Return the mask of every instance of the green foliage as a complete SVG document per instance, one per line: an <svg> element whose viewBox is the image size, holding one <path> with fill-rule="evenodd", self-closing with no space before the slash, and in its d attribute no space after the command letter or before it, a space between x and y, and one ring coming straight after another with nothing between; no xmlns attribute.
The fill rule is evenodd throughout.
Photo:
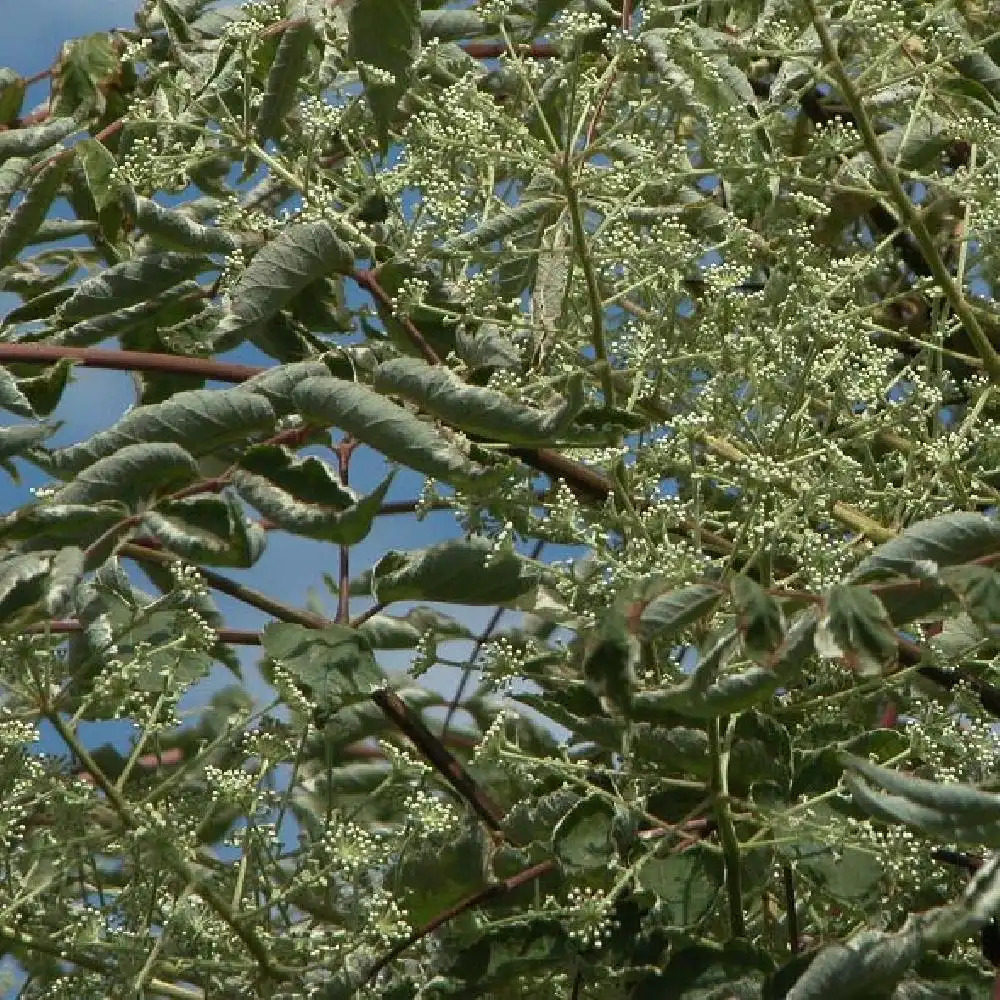
<svg viewBox="0 0 1000 1000"><path fill-rule="evenodd" d="M995 992L1000 830L1000 519L1000 313L998 46L986 3L611 2L275 1L232 7L201 0L150 0L126 29L67 40L51 70L51 101L26 110L27 68L0 72L0 289L11 301L0 327L0 470L46 483L0 520L0 947L26 975L25 998L81 997L637 1000L985 998ZM131 373L135 402L88 436L73 428L76 365ZM318 547L327 594L278 569L285 534Z"/></svg>

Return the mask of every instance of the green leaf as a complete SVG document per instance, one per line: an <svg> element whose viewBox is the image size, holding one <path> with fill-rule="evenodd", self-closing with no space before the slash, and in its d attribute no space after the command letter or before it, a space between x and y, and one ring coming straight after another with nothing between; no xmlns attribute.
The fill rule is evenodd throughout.
<svg viewBox="0 0 1000 1000"><path fill-rule="evenodd" d="M870 998L894 996L891 989L917 960L925 946L918 934L905 932L898 935L886 935L873 931L864 931L853 938L846 946L838 943L824 947L801 977L788 992L786 1000L828 1000L833 996L847 1000L866 1000Z"/></svg>
<svg viewBox="0 0 1000 1000"><path fill-rule="evenodd" d="M818 624L814 638L816 651L825 658L842 660L845 664L863 676L879 675L883 668L896 657L898 643L886 610L879 599L867 587L834 585L825 596L825 615Z"/></svg>
<svg viewBox="0 0 1000 1000"><path fill-rule="evenodd" d="M979 790L971 786L958 783L941 783L912 776L877 765L868 760L843 751L840 757L843 765L857 772L889 793L903 797L928 808L946 812L960 818L963 823L967 820L986 822L1000 820L1000 796Z"/></svg>
<svg viewBox="0 0 1000 1000"><path fill-rule="evenodd" d="M174 442L197 457L208 454L225 445L240 442L251 435L273 430L275 413L263 396L237 389L227 391L197 390L177 393L167 401L133 408L111 427L96 434L87 441L52 452L48 462L59 474L73 475L100 459L113 454L127 445L155 442Z"/></svg>
<svg viewBox="0 0 1000 1000"><path fill-rule="evenodd" d="M16 415L30 419L36 416L28 398L18 385L18 380L5 368L0 367L0 407Z"/></svg>
<svg viewBox="0 0 1000 1000"><path fill-rule="evenodd" d="M199 478L199 469L194 459L184 448L172 443L151 443L127 445L84 469L69 483L56 492L51 502L61 505L78 505L98 503L107 500L117 500L132 507L164 490L178 488Z"/></svg>
<svg viewBox="0 0 1000 1000"><path fill-rule="evenodd" d="M687 714L708 718L737 713L770 699L781 685L781 680L769 668L752 667L743 672L724 675L708 687L701 696L694 695L681 710Z"/></svg>
<svg viewBox="0 0 1000 1000"><path fill-rule="evenodd" d="M218 496L197 496L161 501L155 509L147 512L143 519L143 527L162 542L165 547L188 561L203 564L247 568L255 564L263 553L266 545L266 533L262 527L249 519L243 507L235 497L228 495Z"/></svg>
<svg viewBox="0 0 1000 1000"><path fill-rule="evenodd" d="M0 629L14 630L40 617L40 606L46 597L50 560L44 553L31 553L23 555L9 554L0 560Z"/></svg>
<svg viewBox="0 0 1000 1000"><path fill-rule="evenodd" d="M861 901L873 902L873 895L878 892L884 872L880 859L872 854L870 850L860 849L849 844L832 847L826 844L805 842L782 846L780 850L782 855L794 862L796 872L802 874L821 888L822 892L835 900L857 904ZM822 802L814 815L833 821L831 812L822 808Z"/></svg>
<svg viewBox="0 0 1000 1000"><path fill-rule="evenodd" d="M476 248L489 245L504 238L514 232L545 216L557 211L562 203L557 198L535 198L519 202L516 206L493 215L484 223L472 230L451 238L445 245L444 252L451 254L460 254Z"/></svg>
<svg viewBox="0 0 1000 1000"><path fill-rule="evenodd" d="M483 471L452 443L406 409L388 400L365 386L332 377L314 377L305 379L294 389L293 400L297 408L308 420L336 426L385 455L388 459L446 483L467 484Z"/></svg>
<svg viewBox="0 0 1000 1000"><path fill-rule="evenodd" d="M513 551L495 550L491 541L475 536L465 540L449 540L426 549L413 552L390 551L378 561L371 573L371 595L382 604L405 600L423 600L470 605L510 604L537 585L540 574L538 567Z"/></svg>
<svg viewBox="0 0 1000 1000"><path fill-rule="evenodd" d="M941 842L995 848L1000 846L1000 817L980 820L960 814L954 814L920 804L908 798L896 795L880 793L852 774L846 774L844 781L855 805L876 818L889 823L897 823L912 827Z"/></svg>
<svg viewBox="0 0 1000 1000"><path fill-rule="evenodd" d="M843 773L842 750L857 755L873 756L880 760L887 760L904 751L909 745L909 738L899 730L877 729L820 750L805 753L799 760L789 796L794 800L804 796L813 796L822 794L837 786Z"/></svg>
<svg viewBox="0 0 1000 1000"><path fill-rule="evenodd" d="M606 868L614 859L616 852L613 830L615 815L614 807L600 795L592 794L572 807L555 826L552 835L552 848L562 864L570 868Z"/></svg>
<svg viewBox="0 0 1000 1000"><path fill-rule="evenodd" d="M391 471L375 490L336 516L335 521L330 530L329 540L342 545L355 545L368 537L395 476Z"/></svg>
<svg viewBox="0 0 1000 1000"><path fill-rule="evenodd" d="M639 645L630 634L627 619L621 607L614 606L602 616L599 625L592 635L586 635L582 672L588 687L606 701L608 708L627 714L630 708L635 680L635 670L639 657Z"/></svg>
<svg viewBox="0 0 1000 1000"><path fill-rule="evenodd" d="M338 511L344 510L356 501L355 493L341 483L338 472L328 463L314 456L300 459L288 448L273 444L264 444L248 449L239 460L240 467L254 477L273 485L296 501L306 504L312 504Z"/></svg>
<svg viewBox="0 0 1000 1000"><path fill-rule="evenodd" d="M756 1000L760 995L760 978L773 970L773 961L766 952L741 939L734 939L721 946L706 939L695 939L680 932L672 943L669 960L662 968L649 976L631 995L631 1000L660 1000L665 997L677 997L686 1000Z"/></svg>
<svg viewBox="0 0 1000 1000"><path fill-rule="evenodd" d="M37 153L48 150L55 144L80 128L77 122L72 117L55 117L40 125L4 131L0 131L0 164L13 157L30 157Z"/></svg>
<svg viewBox="0 0 1000 1000"><path fill-rule="evenodd" d="M268 139L280 137L285 117L295 104L299 82L308 69L309 51L314 39L314 31L311 23L306 20L285 28L270 69L256 123L257 135L262 142Z"/></svg>
<svg viewBox="0 0 1000 1000"><path fill-rule="evenodd" d="M20 157L13 157L4 162L0 162L0 204L6 210L12 198L21 188L32 166L31 160ZM0 137L9 133L0 131Z"/></svg>
<svg viewBox="0 0 1000 1000"><path fill-rule="evenodd" d="M402 616L392 616L385 614L375 614L356 629L368 642L373 649L413 649L427 633L432 633L437 641L456 639L467 639L473 636L472 631L456 619L426 607L415 607Z"/></svg>
<svg viewBox="0 0 1000 1000"><path fill-rule="evenodd" d="M970 618L991 636L1000 623L1000 574L990 567L974 565L945 567L940 573L940 577L959 597Z"/></svg>
<svg viewBox="0 0 1000 1000"><path fill-rule="evenodd" d="M217 226L208 226L197 223L182 211L163 207L150 199L129 193L126 204L135 218L135 224L171 249L179 249L212 253L228 254L239 247L240 243L236 237Z"/></svg>
<svg viewBox="0 0 1000 1000"><path fill-rule="evenodd" d="M719 587L708 584L697 584L654 598L643 610L640 617L640 630L644 639L670 639L689 625L710 615L722 598L723 592Z"/></svg>
<svg viewBox="0 0 1000 1000"><path fill-rule="evenodd" d="M27 190L23 199L11 213L0 228L0 267L4 267L11 262L26 245L52 206L69 166L68 158L58 158L36 175Z"/></svg>
<svg viewBox="0 0 1000 1000"><path fill-rule="evenodd" d="M273 486L261 477L238 471L233 482L240 495L278 528L303 536L345 545L356 544L368 536L393 479L392 472L369 496L359 499L339 484L327 494L324 501L303 502L279 487ZM306 459L306 463L319 464L317 459Z"/></svg>
<svg viewBox="0 0 1000 1000"><path fill-rule="evenodd" d="M751 709L740 714L733 729L729 765L730 786L749 790L752 784L764 781L774 782L782 794L786 793L791 783L792 771L792 747L791 738L786 727L770 715Z"/></svg>
<svg viewBox="0 0 1000 1000"><path fill-rule="evenodd" d="M159 295L134 305L119 309L78 322L55 333L52 339L66 346L90 346L101 342L113 336L122 336L144 325L150 320L168 311L171 306L192 302L201 302L205 293L195 281L184 281Z"/></svg>
<svg viewBox="0 0 1000 1000"><path fill-rule="evenodd" d="M28 399L34 412L44 416L49 415L59 403L70 378L72 363L69 359L63 359L49 367L38 376L18 379L18 387Z"/></svg>
<svg viewBox="0 0 1000 1000"><path fill-rule="evenodd" d="M111 152L98 139L88 138L81 141L74 146L74 150L83 168L87 183L96 208L100 212L116 201L122 184L114 179L114 173L117 163Z"/></svg>
<svg viewBox="0 0 1000 1000"><path fill-rule="evenodd" d="M58 320L63 326L137 304L142 303L190 278L216 267L214 263L204 255L172 252L156 252L121 262L85 280L76 286L74 293L58 310Z"/></svg>
<svg viewBox="0 0 1000 1000"><path fill-rule="evenodd" d="M583 799L579 792L568 786L561 786L550 791L542 791L532 798L522 799L514 804L504 818L503 829L511 843L526 845L533 843L549 843L553 828Z"/></svg>
<svg viewBox="0 0 1000 1000"><path fill-rule="evenodd" d="M643 860L638 872L638 883L644 889L655 894L667 926L681 927L690 932L716 909L722 892L722 872L720 860L702 845L696 845L679 853L664 852Z"/></svg>
<svg viewBox="0 0 1000 1000"><path fill-rule="evenodd" d="M814 639L819 620L817 608L810 608L795 618L787 631L784 640L767 663L770 669L785 682L790 682L798 677L802 666L815 650Z"/></svg>
<svg viewBox="0 0 1000 1000"><path fill-rule="evenodd" d="M0 125L9 126L19 117L27 86L25 79L14 71L5 67L0 72Z"/></svg>
<svg viewBox="0 0 1000 1000"><path fill-rule="evenodd" d="M985 862L959 901L911 915L901 930L893 935L863 929L844 944L837 943L824 947L787 994L787 1000L826 1000L831 996L860 1000L899 994L890 992L897 981L925 954L940 950L952 942L966 938L979 929L1000 909L1000 860L994 856Z"/></svg>
<svg viewBox="0 0 1000 1000"><path fill-rule="evenodd" d="M756 95L745 73L734 64L723 51L729 39L724 33L695 24L690 24L690 31L682 34L672 46L674 58L693 83L695 94L708 101L712 107L732 107L742 109L748 105L756 107Z"/></svg>
<svg viewBox="0 0 1000 1000"><path fill-rule="evenodd" d="M279 311L314 280L332 273L348 273L353 265L353 252L339 237L330 223L323 221L289 225L255 255L231 292L232 310L222 325L222 332L226 334L259 324Z"/></svg>
<svg viewBox="0 0 1000 1000"><path fill-rule="evenodd" d="M271 623L262 632L262 643L267 654L292 676L308 693L322 712L330 713L342 707L368 698L374 688L382 682L382 675L365 640L357 631L344 626L335 625L319 630L288 623Z"/></svg>
<svg viewBox="0 0 1000 1000"><path fill-rule="evenodd" d="M12 456L23 454L39 444L54 432L54 427L41 423L32 423L13 426L0 427L0 459L6 459ZM3 377L4 371L0 368L0 398L2 395L4 382Z"/></svg>
<svg viewBox="0 0 1000 1000"><path fill-rule="evenodd" d="M284 365L269 367L242 383L242 389L259 393L265 397L278 415L285 416L294 412L293 393L296 386L310 376L321 377L329 376L331 369L321 360L309 360ZM272 447L276 452L285 450L275 446L261 446L265 448ZM258 449L253 449L252 453L257 453Z"/></svg>
<svg viewBox="0 0 1000 1000"><path fill-rule="evenodd" d="M36 544L54 547L71 542L84 548L123 520L124 508L119 504L110 502L82 505L68 505L56 504L45 501L23 507L0 520L0 537L13 541L30 541Z"/></svg>
<svg viewBox="0 0 1000 1000"><path fill-rule="evenodd" d="M886 575L929 576L939 567L968 562L980 557L1000 552L1000 522L969 512L953 512L915 523L888 542L878 547L854 569L848 580L856 583L869 578ZM920 564L933 564L922 568Z"/></svg>
<svg viewBox="0 0 1000 1000"><path fill-rule="evenodd" d="M459 950L456 958L447 968L449 975L448 986L440 990L444 976L436 976L428 990L423 990L429 1000L445 996L466 997L495 996L497 989L519 981L537 981L565 965L572 955L565 930L556 919L535 917L516 924L489 927L470 947Z"/></svg>
<svg viewBox="0 0 1000 1000"><path fill-rule="evenodd" d="M468 433L496 441L527 445L545 445L561 437L582 405L582 375L575 380L568 397L561 405L548 411L543 411L524 406L501 393L490 389L464 384L450 369L437 365L429 365L415 358L398 358L380 365L376 372L373 387L379 392L401 396L445 422Z"/></svg>
<svg viewBox="0 0 1000 1000"><path fill-rule="evenodd" d="M190 27L181 11L169 0L156 0L156 5L166 28L171 41L176 46L185 46L192 43L192 33Z"/></svg>
<svg viewBox="0 0 1000 1000"><path fill-rule="evenodd" d="M81 219L62 219L49 217L43 220L28 239L27 245L31 246L81 236L92 237L99 234L101 230L100 224L91 220ZM72 270L67 275L74 272L78 266L77 262L73 262Z"/></svg>
<svg viewBox="0 0 1000 1000"><path fill-rule="evenodd" d="M747 576L739 575L733 577L730 585L733 602L737 613L737 627L741 637L744 650L752 659L768 663L784 638L785 624L784 617L778 603L758 584Z"/></svg>
<svg viewBox="0 0 1000 1000"><path fill-rule="evenodd" d="M985 642L982 628L976 624L968 614L961 613L945 620L941 632L930 638L930 644L945 660L958 661L968 656Z"/></svg>
<svg viewBox="0 0 1000 1000"><path fill-rule="evenodd" d="M401 863L389 874L390 884L405 901L408 918L418 926L432 919L442 910L484 887L484 862L487 849L481 828L473 827L441 843L425 842L402 854Z"/></svg>
<svg viewBox="0 0 1000 1000"><path fill-rule="evenodd" d="M409 87L415 63L421 52L420 0L356 0L348 15L349 36L348 53L358 66L365 92L365 96L375 121L382 154L388 151L389 128L400 100Z"/></svg>
<svg viewBox="0 0 1000 1000"><path fill-rule="evenodd" d="M119 73L122 65L108 32L96 32L64 44L61 52L55 79L55 114L78 114L85 117L91 113L103 114L106 106L105 88L109 80Z"/></svg>
<svg viewBox="0 0 1000 1000"><path fill-rule="evenodd" d="M455 350L459 358L475 373L481 373L483 369L501 369L518 370L521 362L520 353L514 343L501 335L498 328L492 324L483 324L475 334L471 334L460 328L457 332Z"/></svg>
<svg viewBox="0 0 1000 1000"><path fill-rule="evenodd" d="M948 120L932 112L924 112L913 115L904 125L893 128L879 137L879 142L887 159L894 165L907 169L919 170L931 165L952 142L952 128Z"/></svg>
<svg viewBox="0 0 1000 1000"><path fill-rule="evenodd" d="M50 617L57 617L72 607L73 594L77 583L84 571L84 553L80 548L73 546L65 546L56 552L51 563L47 592L45 596L45 609Z"/></svg>
<svg viewBox="0 0 1000 1000"><path fill-rule="evenodd" d="M709 778L711 771L711 760L709 754L707 734L702 730L682 726L668 727L644 723L633 724L631 743L633 751L638 757L652 766L653 773L661 773L668 776L675 776L679 772L693 774L701 778Z"/></svg>
<svg viewBox="0 0 1000 1000"><path fill-rule="evenodd" d="M443 42L454 41L481 36L486 30L486 25L482 17L473 10L446 9L442 10L429 10L425 9L420 11L420 23L422 40L427 43L434 39L438 39Z"/></svg>
<svg viewBox="0 0 1000 1000"><path fill-rule="evenodd" d="M782 684L781 679L770 669L763 667L753 667L743 672L727 674L703 684L699 680L696 674L680 684L666 689L638 692L633 699L632 712L634 717L657 722L665 715L681 715L697 718L708 719L736 713L769 700ZM712 657L706 657L706 662L712 662ZM716 649L727 644L724 640Z"/></svg>

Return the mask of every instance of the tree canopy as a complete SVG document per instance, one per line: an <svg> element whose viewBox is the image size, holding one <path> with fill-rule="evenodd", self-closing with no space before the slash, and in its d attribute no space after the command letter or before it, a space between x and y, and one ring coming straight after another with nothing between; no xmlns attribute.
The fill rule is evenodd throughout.
<svg viewBox="0 0 1000 1000"><path fill-rule="evenodd" d="M770 1000L990 998L1000 963L1000 793L996 720L1000 718L1000 308L1000 37L990 5L972 0L537 0L215 3L208 0L146 0L131 26L66 41L52 68L0 69L0 292L17 298L0 320L0 465L11 480L43 475L46 485L0 520L0 947L19 969L12 994L29 998L448 998ZM131 373L135 402L109 426L67 442L55 414L79 366ZM249 572L290 534L330 552L325 594L302 608ZM388 519L408 518L407 544L358 560ZM254 608L260 629L235 628L223 610ZM130 739L102 736L125 719Z"/></svg>

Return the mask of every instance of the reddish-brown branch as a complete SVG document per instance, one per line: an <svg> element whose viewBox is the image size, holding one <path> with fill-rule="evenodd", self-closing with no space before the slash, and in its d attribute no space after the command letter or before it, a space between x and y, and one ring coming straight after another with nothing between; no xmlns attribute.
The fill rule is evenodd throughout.
<svg viewBox="0 0 1000 1000"><path fill-rule="evenodd" d="M65 358L83 366L109 370L149 372L188 375L229 383L240 383L265 370L260 367L215 361L208 359L143 352L96 348L80 348L34 343L0 343L0 363L53 364Z"/></svg>
<svg viewBox="0 0 1000 1000"><path fill-rule="evenodd" d="M427 728L419 717L391 690L381 689L371 693L372 700L397 727L416 745L418 749L493 832L498 830L502 814L479 787L462 765ZM324 616L290 606L213 571L202 568L198 571L210 586L282 621L300 624L308 628L323 629L335 624ZM169 565L175 560L172 556L132 543L122 546L121 553L140 562L155 562L161 565Z"/></svg>
<svg viewBox="0 0 1000 1000"><path fill-rule="evenodd" d="M32 85L44 79L49 78L53 75L55 71L53 67L49 67L48 69L42 70L23 79L26 86Z"/></svg>
<svg viewBox="0 0 1000 1000"><path fill-rule="evenodd" d="M377 961L369 971L365 979L365 984L372 982L385 967L414 944L461 914L517 889L555 870L557 866L555 860L547 860L536 864L508 878L488 886L440 913L427 923L396 944Z"/></svg>
<svg viewBox="0 0 1000 1000"><path fill-rule="evenodd" d="M395 309L390 296L382 287L374 271L362 269L352 272L352 277L356 283L367 291L388 310L394 313ZM429 365L439 365L440 360L435 352L427 342L420 331L408 316L401 315L396 318Z"/></svg>
<svg viewBox="0 0 1000 1000"><path fill-rule="evenodd" d="M31 175L37 174L59 159L68 157L73 155L73 146L60 151L33 165L28 172ZM119 131L124 126L124 119L119 118L108 125L96 134L95 139L102 141Z"/></svg>
<svg viewBox="0 0 1000 1000"><path fill-rule="evenodd" d="M393 690L381 689L372 693L372 699L380 708L414 744L423 755L469 805L490 830L496 832L500 830L502 822L502 812L476 783L457 759L448 751L439 738L433 735L418 716L410 710Z"/></svg>

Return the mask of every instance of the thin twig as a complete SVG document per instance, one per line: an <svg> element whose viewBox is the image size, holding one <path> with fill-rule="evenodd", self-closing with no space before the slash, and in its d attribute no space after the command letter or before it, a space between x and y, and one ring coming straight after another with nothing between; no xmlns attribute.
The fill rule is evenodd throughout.
<svg viewBox="0 0 1000 1000"><path fill-rule="evenodd" d="M894 166L889 163L870 118L841 61L834 42L814 0L805 0L822 48L844 99L852 113L866 149L887 188L887 192L906 227L913 234L932 274L973 343L991 380L1000 385L1000 358L979 322L978 317L948 269L923 219L905 190Z"/></svg>
<svg viewBox="0 0 1000 1000"><path fill-rule="evenodd" d="M289 979L293 971L274 964L264 944L250 928L246 927L239 917L194 868L173 851L166 858L170 866L185 882L196 885L199 894L242 942L255 960L262 973L271 980ZM128 804L57 711L43 708L42 714L53 727L71 752L78 758L126 829L135 830L139 825L133 816Z"/></svg>
<svg viewBox="0 0 1000 1000"><path fill-rule="evenodd" d="M604 312L601 293L583 222L583 214L573 179L568 152L560 171L577 252L580 259L585 279L591 316L591 341L599 367L605 406L612 409L615 401L615 387L607 350L604 323Z"/></svg>
<svg viewBox="0 0 1000 1000"><path fill-rule="evenodd" d="M719 836L722 848L729 909L730 931L733 938L743 938L747 934L743 909L741 861L739 844L733 823L728 794L728 751L724 749L720 734L719 719L712 719L708 728L709 747L712 769L711 783L714 801L714 811L718 826Z"/></svg>
<svg viewBox="0 0 1000 1000"><path fill-rule="evenodd" d="M498 833L502 824L502 811L476 783L461 764L444 745L405 704L395 692L386 688L373 692L372 699L389 719L409 738L425 757L469 805L490 830Z"/></svg>
<svg viewBox="0 0 1000 1000"><path fill-rule="evenodd" d="M396 944L372 966L365 978L364 984L370 983L397 957L417 942L456 917L467 911L514 890L555 870L557 863L553 860L547 860L534 865L508 878L493 884L464 899L440 913L427 923Z"/></svg>
<svg viewBox="0 0 1000 1000"><path fill-rule="evenodd" d="M444 739L447 735L453 718L459 706L478 659L483 647L493 634L504 613L504 608L498 607L492 615L484 630L476 637L473 648L467 659L458 685L454 694L450 700L441 731L441 738ZM531 552L530 558L534 561L538 559L545 545L545 540L536 540Z"/></svg>
<svg viewBox="0 0 1000 1000"><path fill-rule="evenodd" d="M798 954L800 945L794 872L790 863L785 863L782 867L784 886L786 916L789 950L792 955Z"/></svg>

